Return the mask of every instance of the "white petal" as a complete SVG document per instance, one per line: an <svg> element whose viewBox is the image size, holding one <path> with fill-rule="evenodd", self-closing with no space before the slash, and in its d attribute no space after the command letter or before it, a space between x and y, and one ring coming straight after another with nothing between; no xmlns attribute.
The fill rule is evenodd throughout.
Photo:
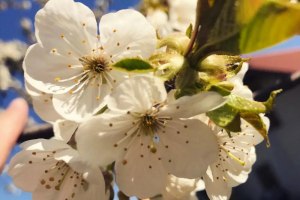
<svg viewBox="0 0 300 200"><path fill-rule="evenodd" d="M54 151L58 149L65 149L69 148L69 145L62 141L53 139L49 140L43 139L37 139L35 140L30 140L23 143L20 146L24 149L29 151L30 150L50 151Z"/></svg>
<svg viewBox="0 0 300 200"><path fill-rule="evenodd" d="M145 18L142 14L136 11L127 9L129 10L122 10L115 13L110 13L105 15L101 18L100 25L100 40L105 52L108 54L114 56L111 58L115 61L125 57L141 57L146 58L150 56L154 51L156 46L156 33L154 28Z"/></svg>
<svg viewBox="0 0 300 200"><path fill-rule="evenodd" d="M163 81L158 78L147 76L137 76L132 78L125 81L116 88L107 100L109 109L114 110L121 110L124 112L130 111L140 113L144 113L150 109L151 109L153 105L164 102L166 100L167 96Z"/></svg>
<svg viewBox="0 0 300 200"><path fill-rule="evenodd" d="M42 92L38 90L29 83L26 80L25 82L25 86L26 90L31 96L32 100L32 104L35 111L39 116L39 117L45 121L50 123L54 123L55 121L63 118L62 116L58 114L58 112L54 109L52 101L53 94L48 94L44 92Z"/></svg>
<svg viewBox="0 0 300 200"><path fill-rule="evenodd" d="M95 17L92 11L87 7L81 3L76 3L72 0L51 0L46 4L44 8L39 11L36 15L35 19L36 35L38 41L42 46L48 50L56 49L59 54L66 55L70 52L78 57L91 53L92 49L96 47L97 41L97 25Z"/></svg>
<svg viewBox="0 0 300 200"><path fill-rule="evenodd" d="M165 189L167 178L167 173L164 168L160 158L157 153L151 153L148 148L151 138L147 136L142 135L137 137L128 150L126 154L123 159L117 161L115 165L116 176L116 180L119 187L122 192L129 196L136 196L142 199L149 198L161 193Z"/></svg>
<svg viewBox="0 0 300 200"><path fill-rule="evenodd" d="M167 13L163 11L160 9L157 9L153 10L149 10L147 14L147 19L155 28L159 36L162 37L166 36L172 32L172 29L169 23L168 22L168 17Z"/></svg>
<svg viewBox="0 0 300 200"><path fill-rule="evenodd" d="M256 156L255 149L253 146L250 151L246 160L246 165L244 171L242 171L238 174L232 173L232 172L230 169L226 175L228 184L229 185L232 187L234 187L246 182L248 178L248 176L251 171L251 169L256 160Z"/></svg>
<svg viewBox="0 0 300 200"><path fill-rule="evenodd" d="M11 161L9 173L13 178L16 185L27 191L33 192L33 199L36 200L44 199L49 200L55 199L60 200L71 199L75 199L79 200L84 199L104 199L105 195L105 191L104 180L101 172L99 168L91 168L83 163L79 167L79 156L77 151L73 149L68 145L60 141L54 140L36 140L27 142L23 145L26 149L17 154ZM87 176L82 175L88 174L98 180L90 182ZM76 169L80 167L78 172Z"/></svg>
<svg viewBox="0 0 300 200"><path fill-rule="evenodd" d="M219 171L215 171L214 168L210 168L207 170L207 174L202 178L204 178L205 186L207 194L211 200L227 200L230 198L231 194L231 187L228 186L226 181L224 181L222 177L219 173Z"/></svg>
<svg viewBox="0 0 300 200"><path fill-rule="evenodd" d="M239 136L239 140L241 140L245 142L247 142L253 145L256 145L260 143L264 140L263 136L250 124L244 120L242 118L241 123L241 127L242 131ZM262 121L263 119L264 123L267 123L267 128L268 126L268 122L267 118L262 116Z"/></svg>
<svg viewBox="0 0 300 200"><path fill-rule="evenodd" d="M36 157L32 155L33 151L21 151L21 152L14 156L11 161L10 163L10 167L8 173L13 179L14 184L18 187L21 188L26 191L31 192L35 191L38 186L39 186L40 182L40 177L43 175L45 170L49 169L49 166L57 164L55 163L57 162L53 159L45 161L47 162L42 162L40 157ZM29 164L29 162L32 163L40 163L38 164Z"/></svg>
<svg viewBox="0 0 300 200"><path fill-rule="evenodd" d="M196 10L197 0L181 1L183 0L168 0L168 1L170 8L169 12L170 18L170 22L173 28L180 31L181 32L185 32L186 30L190 24L194 24L196 16Z"/></svg>
<svg viewBox="0 0 300 200"><path fill-rule="evenodd" d="M32 101L33 107L35 111L39 116L39 117L45 121L50 123L54 123L56 120L64 118L62 116L58 114L58 113L54 108L52 102L52 95L46 94L44 94L38 97L32 97Z"/></svg>
<svg viewBox="0 0 300 200"><path fill-rule="evenodd" d="M192 192L196 189L197 185L198 179L191 179L179 178L172 175L169 175L168 178L168 184L163 194L163 199L166 200L188 200L191 198Z"/></svg>
<svg viewBox="0 0 300 200"><path fill-rule="evenodd" d="M102 115L90 118L90 119L80 125L76 133L76 139L78 151L79 151L81 156L85 158L88 162L95 165L106 166L110 164L117 159L123 156L125 152L124 149L128 142L127 135L129 130L132 129L134 119L129 116L118 116L102 114Z"/></svg>
<svg viewBox="0 0 300 200"><path fill-rule="evenodd" d="M207 112L220 106L225 102L225 100L222 96L215 92L202 92L192 96L185 96L178 99L174 101L173 97L169 97L171 102L160 111L160 115L171 116L181 118L186 118L193 117L200 114Z"/></svg>
<svg viewBox="0 0 300 200"><path fill-rule="evenodd" d="M251 90L246 86L244 85L243 80L246 73L248 71L249 65L248 63L244 63L241 69L237 75L227 80L230 82L234 84L234 89L232 90L232 94L233 94L249 99L253 99L253 94Z"/></svg>
<svg viewBox="0 0 300 200"><path fill-rule="evenodd" d="M83 175L74 170L68 166L63 166L59 167L58 165L48 169L48 173L40 177L42 181L37 188L33 193L33 200L41 200L39 199L51 200L56 199L54 200L76 199L74 200L91 199L104 199L105 195L105 189L104 180L101 173L99 169L93 172L92 176L97 177L98 179L97 183L93 183L87 182Z"/></svg>
<svg viewBox="0 0 300 200"><path fill-rule="evenodd" d="M73 122L71 121L63 120L59 120L54 123L53 128L54 134L56 139L66 141L64 142L68 142L71 138L75 132L78 127L78 123Z"/></svg>
<svg viewBox="0 0 300 200"><path fill-rule="evenodd" d="M48 52L38 44L35 44L30 47L27 52L24 60L23 69L24 67L26 81L39 90L48 93L66 93L76 85L74 81L77 78L82 74L82 68L78 67L74 68L69 66L77 65L80 64L78 60L73 59L63 56L55 54Z"/></svg>
<svg viewBox="0 0 300 200"><path fill-rule="evenodd" d="M209 164L216 161L218 153L217 140L214 134L208 126L204 124L200 121L195 119L191 119L187 120L172 120L167 124L165 129L159 130L160 142L159 141L158 151L161 151L162 156L162 160L168 172L178 177L187 178L197 178L201 177L206 170Z"/></svg>
<svg viewBox="0 0 300 200"><path fill-rule="evenodd" d="M96 113L101 110L101 109L105 104L104 99L110 91L107 85L101 85L100 87L87 83L85 87L76 92L71 94L69 93L57 95L53 95L53 104L56 111L62 116L66 119L71 121L80 122Z"/></svg>

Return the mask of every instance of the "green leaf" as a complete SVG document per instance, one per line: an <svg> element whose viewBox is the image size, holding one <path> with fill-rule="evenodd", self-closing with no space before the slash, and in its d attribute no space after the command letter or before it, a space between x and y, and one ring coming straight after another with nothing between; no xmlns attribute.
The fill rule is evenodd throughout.
<svg viewBox="0 0 300 200"><path fill-rule="evenodd" d="M113 67L119 69L119 70L123 70L129 72L144 72L153 71L154 69L150 63L144 60L137 58L129 58L121 60L113 65Z"/></svg>
<svg viewBox="0 0 300 200"><path fill-rule="evenodd" d="M268 135L268 132L266 126L261 118L258 114L248 113L241 113L241 117L253 126L263 137L266 141L267 148L268 147L270 147L270 143Z"/></svg>
<svg viewBox="0 0 300 200"><path fill-rule="evenodd" d="M247 53L251 52L271 46L288 38L296 34L300 33L300 4L293 4L280 1L274 1L269 0L267 4L266 2L259 10L255 16L246 27L242 30L241 34L240 43L240 51L243 53Z"/></svg>
<svg viewBox="0 0 300 200"><path fill-rule="evenodd" d="M239 0L239 3L236 15L236 19L238 24L247 24L256 14L261 7L266 1L267 0Z"/></svg>
<svg viewBox="0 0 300 200"><path fill-rule="evenodd" d="M194 25L190 24L186 31L186 36L189 38L191 38L193 30L193 26Z"/></svg>
<svg viewBox="0 0 300 200"><path fill-rule="evenodd" d="M270 95L270 96L266 102L263 102L263 103L266 107L267 108L267 112L271 111L273 108L275 100L278 94L282 92L283 90L281 89L279 90L273 91Z"/></svg>
<svg viewBox="0 0 300 200"><path fill-rule="evenodd" d="M234 0L218 1L216 0L209 12L210 13L204 21L205 22L198 35L196 42L196 46L193 57L192 55L193 60L201 59L204 56L212 52L223 51L240 54L244 53L248 53L269 47L300 33L300 3L291 3L286 0Z"/></svg>
<svg viewBox="0 0 300 200"><path fill-rule="evenodd" d="M230 126L237 117L239 118L239 114L238 110L234 109L234 108L227 104L226 104L221 107L207 113L207 116L218 126L226 129L226 127L230 127ZM240 128L235 128L234 126L234 130L229 130L229 131L236 132L235 130L240 130Z"/></svg>
<svg viewBox="0 0 300 200"><path fill-rule="evenodd" d="M228 96L228 105L232 106L234 108L240 112L254 113L257 114L261 113L265 113L266 111L267 110L265 105L264 104L264 103L251 100L241 97L235 95L232 95Z"/></svg>

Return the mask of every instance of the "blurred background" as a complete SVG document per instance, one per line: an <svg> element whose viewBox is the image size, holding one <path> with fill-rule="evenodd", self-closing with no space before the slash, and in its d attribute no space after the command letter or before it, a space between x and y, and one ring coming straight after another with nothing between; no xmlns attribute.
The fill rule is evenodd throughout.
<svg viewBox="0 0 300 200"><path fill-rule="evenodd" d="M283 88L284 92L277 99L275 108L269 115L271 120L270 135L271 147L268 149L264 143L260 144L257 149L257 161L247 182L234 189L231 199L254 200L300 200L300 159L300 36L296 36L274 47L257 52L251 55L253 57L250 62L250 69L245 78L245 83L255 92L256 100L266 100L270 92L275 89ZM11 100L17 96L21 96L30 100L22 89L23 83L23 76L21 67L24 54L28 46L35 42L33 22L35 14L47 0L0 0L0 110L5 109ZM108 1L98 0L82 0L83 3L95 11L96 16L100 16L106 10L112 11L136 6L140 0L112 0ZM52 133L51 127L43 122L34 112L32 107L30 113L31 118L22 136L20 137L19 142L38 137L43 137L47 138L51 137ZM31 195L20 190L14 186L5 172L0 176L0 200L27 200L31 199ZM207 199L205 192L198 192L199 199ZM20 150L17 144L12 153L13 155Z"/></svg>

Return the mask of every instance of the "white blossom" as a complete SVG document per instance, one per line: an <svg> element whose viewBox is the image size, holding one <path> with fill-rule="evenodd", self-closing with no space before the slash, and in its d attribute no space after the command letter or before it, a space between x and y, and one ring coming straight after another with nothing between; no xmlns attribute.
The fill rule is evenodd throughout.
<svg viewBox="0 0 300 200"><path fill-rule="evenodd" d="M32 192L33 200L59 200L72 199L76 200L89 199L107 199L105 192L105 186L103 176L99 168L89 166L83 163L77 151L73 149L68 145L61 141L52 139L50 140L39 139L26 142L22 144L24 150L20 152L14 157L10 163L9 175L13 178L15 185L28 192Z"/></svg>
<svg viewBox="0 0 300 200"><path fill-rule="evenodd" d="M150 23L156 28L157 32L160 37L164 37L173 32L180 32L185 33L190 24L194 25L196 18L196 10L197 0L168 0L168 5L169 9L167 13L166 11L159 8L148 8L146 15Z"/></svg>
<svg viewBox="0 0 300 200"><path fill-rule="evenodd" d="M147 15L146 17L149 22L156 28L157 32L157 34L161 37L166 36L171 33L173 32L173 30L171 25L169 22L169 18L167 14L167 13L160 9L152 9L147 11Z"/></svg>
<svg viewBox="0 0 300 200"><path fill-rule="evenodd" d="M187 0L189 1L183 0L168 0L169 8L169 13L170 23L173 28L173 29L177 30L181 32L185 32L189 25L194 23L196 19L196 12L197 0Z"/></svg>
<svg viewBox="0 0 300 200"><path fill-rule="evenodd" d="M207 194L211 200L222 200L229 199L231 192L231 188L243 183L248 179L248 175L251 171L252 166L256 160L255 145L259 143L263 140L263 137L259 134L257 130L248 123L242 119L241 127L242 131L237 133L231 133L231 137L229 137L228 133L223 129L211 124L212 122L207 121L212 127L218 139L219 152L219 156L218 160L214 163L210 165L206 173L203 177Z"/></svg>
<svg viewBox="0 0 300 200"><path fill-rule="evenodd" d="M11 86L13 81L12 82L12 78L9 71L5 65L1 65L0 63L0 90L6 90Z"/></svg>
<svg viewBox="0 0 300 200"><path fill-rule="evenodd" d="M116 180L119 187L126 195L130 196L134 195L140 198L146 198L154 196L161 193L165 187L168 173L173 174L178 177L191 178L200 177L205 171L210 163L215 161L217 154L217 148L216 139L210 128L199 120L195 119L185 119L200 113L204 113L222 104L224 100L221 96L213 92L205 92L192 96L186 96L179 99L175 100L172 93L168 98L163 82L158 78L147 76L137 76L122 82L108 98L108 112L91 118L81 125L77 131L76 138L79 152L88 160L99 165L107 165L115 161ZM193 130L202 130L197 132Z"/></svg>
<svg viewBox="0 0 300 200"><path fill-rule="evenodd" d="M72 0L51 0L37 14L35 20L36 36L38 43L31 46L27 52L24 62L24 68L26 81L39 90L48 94L52 94L52 101L55 109L60 115L69 120L80 121L84 118L94 114L100 110L106 103L104 99L120 81L126 78L126 74L114 69L113 64L123 58L138 57L147 58L155 50L156 42L156 36L154 28L149 23L139 12L132 10L122 10L115 13L110 13L103 16L99 25L99 29L100 35L98 35L97 25L95 17L92 11L81 3L76 3Z"/></svg>
<svg viewBox="0 0 300 200"><path fill-rule="evenodd" d="M6 42L1 40L0 41L0 63L2 63L6 58L10 58L16 61L20 60L24 56L27 46L27 45L17 40L14 40Z"/></svg>

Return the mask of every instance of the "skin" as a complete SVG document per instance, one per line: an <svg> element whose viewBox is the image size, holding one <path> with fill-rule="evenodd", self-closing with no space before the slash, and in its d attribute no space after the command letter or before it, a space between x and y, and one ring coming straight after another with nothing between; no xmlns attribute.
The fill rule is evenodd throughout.
<svg viewBox="0 0 300 200"><path fill-rule="evenodd" d="M19 98L14 100L5 111L0 114L0 173L1 173L4 165L9 154L11 150L15 144L24 127L27 122L28 118L28 106L25 100Z"/></svg>

